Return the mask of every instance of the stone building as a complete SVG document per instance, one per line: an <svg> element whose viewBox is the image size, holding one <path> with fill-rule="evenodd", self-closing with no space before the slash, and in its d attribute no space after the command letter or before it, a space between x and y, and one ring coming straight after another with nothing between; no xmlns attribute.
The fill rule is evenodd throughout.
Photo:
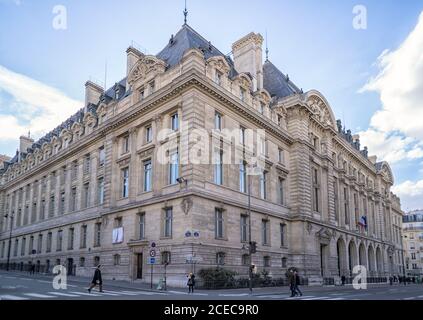
<svg viewBox="0 0 423 320"><path fill-rule="evenodd" d="M236 271L242 276L248 275L249 265L248 187L251 183L251 238L257 245L257 252L251 256L257 272L266 270L274 277L283 277L288 267L295 267L312 283L321 283L327 279L338 280L341 275L351 275L354 266L360 264L367 267L371 276L376 277L398 272L403 264L401 234L402 213L399 199L390 192L394 179L389 164L368 156L367 148L361 149L358 135L354 136L336 120L328 101L316 90L303 92L269 60L262 57L262 36L252 32L232 45L232 58L223 53L185 23L158 55L146 55L132 46L127 49L127 76L106 91L95 83L87 82L85 107L37 142L21 136L20 150L0 171L0 261L3 267L7 260L10 227L12 231L10 262L13 270L34 262L39 270L49 270L56 264L66 265L70 274L91 275L93 266L102 263L104 278L149 281L152 268L147 264L152 242L156 244L157 263L153 272L154 282L163 276L165 266L169 285L184 285L187 272L218 266ZM263 164L261 173L253 175L248 171L256 158ZM207 141L196 136L196 132L206 132ZM191 162L193 155L210 161ZM231 161L236 156L242 160Z"/></svg>
<svg viewBox="0 0 423 320"><path fill-rule="evenodd" d="M407 275L414 276L423 276L423 210L417 210L407 213L403 218L403 238L405 254L405 266Z"/></svg>

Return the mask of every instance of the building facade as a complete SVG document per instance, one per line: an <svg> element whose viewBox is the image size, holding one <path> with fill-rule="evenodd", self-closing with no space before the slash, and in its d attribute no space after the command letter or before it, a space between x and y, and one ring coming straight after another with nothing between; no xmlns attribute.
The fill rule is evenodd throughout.
<svg viewBox="0 0 423 320"><path fill-rule="evenodd" d="M403 218L403 238L405 254L405 263L406 271L407 275L412 276L423 276L423 210L418 210L407 213Z"/></svg>
<svg viewBox="0 0 423 320"><path fill-rule="evenodd" d="M288 267L295 267L312 283L321 283L327 278L338 280L341 275L351 276L355 265L366 265L369 276L380 277L399 272L404 264L401 238L402 214L399 199L390 192L394 179L389 164L368 156L367 148L361 149L359 139L337 121L327 100L316 90L304 92L267 59L262 58L262 35L251 33L232 45L233 58L226 56L185 23L157 56L146 55L132 46L127 51L127 76L107 91L94 83L87 81L85 107L37 142L21 136L20 149L12 159L4 162L0 174L0 264L5 265L9 249L12 268L19 269L30 263L36 264L38 270L51 270L52 265L63 264L72 274L91 275L93 265L102 264L104 278L150 281L151 269L155 283L166 272L169 285L185 285L186 273L206 268L223 267L247 276L249 268L249 226L252 240L257 243L257 252L251 256L257 272L265 270L275 277L283 277ZM152 269L148 264L153 241L157 262ZM260 172L253 174L249 170L254 162L261 163ZM251 216L248 215L248 190L251 190Z"/></svg>

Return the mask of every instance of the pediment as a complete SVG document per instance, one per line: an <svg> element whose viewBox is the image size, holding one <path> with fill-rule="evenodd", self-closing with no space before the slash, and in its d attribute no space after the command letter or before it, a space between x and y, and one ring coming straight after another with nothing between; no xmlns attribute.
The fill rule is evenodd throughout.
<svg viewBox="0 0 423 320"><path fill-rule="evenodd" d="M134 82L145 79L151 74L156 74L163 73L166 68L166 63L162 60L155 57L155 56L148 55L142 57L133 67L130 72L128 78L128 82L131 86Z"/></svg>

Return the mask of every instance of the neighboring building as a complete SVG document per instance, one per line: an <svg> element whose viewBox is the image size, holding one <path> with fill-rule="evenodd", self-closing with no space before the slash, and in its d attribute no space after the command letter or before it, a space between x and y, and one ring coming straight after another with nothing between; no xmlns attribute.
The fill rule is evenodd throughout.
<svg viewBox="0 0 423 320"><path fill-rule="evenodd" d="M368 155L367 147L361 150L358 136L354 136L337 121L327 100L316 90L304 92L267 59L263 64L261 35L250 33L232 45L233 59L223 54L189 26L185 24L157 56L145 55L131 46L127 51L127 76L106 91L92 82L86 82L86 100L84 108L37 142L21 137L21 150L0 171L0 212L9 214L0 222L0 263L5 266L11 217L13 221L11 260L12 268L21 268L32 260L40 270L62 263L78 275L91 275L93 266L101 262L105 278L150 280L150 267L147 263L151 242L155 241L159 265L154 267L154 282L164 275L163 263L167 261L168 284L185 285L187 272L218 266L234 270L244 277L248 274L248 166L255 155L265 163L264 173L251 177L252 240L257 242L257 252L252 257L258 271L267 270L275 277L284 277L287 268L295 266L312 283L322 283L326 277L336 280L343 274L350 275L355 265L365 265L374 277L400 272L402 257L400 200L389 191L394 182L390 166ZM264 129L266 133L258 150L250 150L251 133L248 129ZM211 164L196 164L186 160L194 155L216 160ZM192 135L204 129L213 142L208 153L209 143ZM226 163L228 146L242 160ZM186 146L201 148L192 153L186 151ZM161 153L170 163L159 162ZM32 245L38 252L29 256ZM170 135L163 136L164 128Z"/></svg>
<svg viewBox="0 0 423 320"><path fill-rule="evenodd" d="M407 275L413 276L418 275L423 276L423 210L418 210L407 213L403 218L403 237L404 247L406 254L405 260L405 264Z"/></svg>

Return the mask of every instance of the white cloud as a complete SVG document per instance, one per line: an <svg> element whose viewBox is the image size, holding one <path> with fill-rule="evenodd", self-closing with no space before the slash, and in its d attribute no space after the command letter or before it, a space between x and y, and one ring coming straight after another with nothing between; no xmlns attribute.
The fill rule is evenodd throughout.
<svg viewBox="0 0 423 320"><path fill-rule="evenodd" d="M401 45L395 51L384 50L377 60L379 71L378 75L372 78L359 92L372 91L379 93L382 105L382 109L376 112L371 119L370 128L365 132L360 133L366 144L368 144L371 153L378 153L388 161L398 161L404 159L417 159L423 157L423 149L418 147L423 145L423 108L422 104L423 98L423 11L416 26Z"/></svg>
<svg viewBox="0 0 423 320"><path fill-rule="evenodd" d="M1 110L5 110L4 100L0 100L0 140L17 140L20 135L26 134L29 129L36 138L37 138L56 127L83 106L83 102L78 101L70 98L60 91L52 87L30 78L12 71L0 65L0 92L4 91L13 97L12 106L15 111L13 115L5 114L1 114Z"/></svg>
<svg viewBox="0 0 423 320"><path fill-rule="evenodd" d="M392 191L400 197L403 208L403 210L408 211L416 209L423 209L422 197L423 199L423 180L413 181L408 180L400 184L393 187Z"/></svg>

